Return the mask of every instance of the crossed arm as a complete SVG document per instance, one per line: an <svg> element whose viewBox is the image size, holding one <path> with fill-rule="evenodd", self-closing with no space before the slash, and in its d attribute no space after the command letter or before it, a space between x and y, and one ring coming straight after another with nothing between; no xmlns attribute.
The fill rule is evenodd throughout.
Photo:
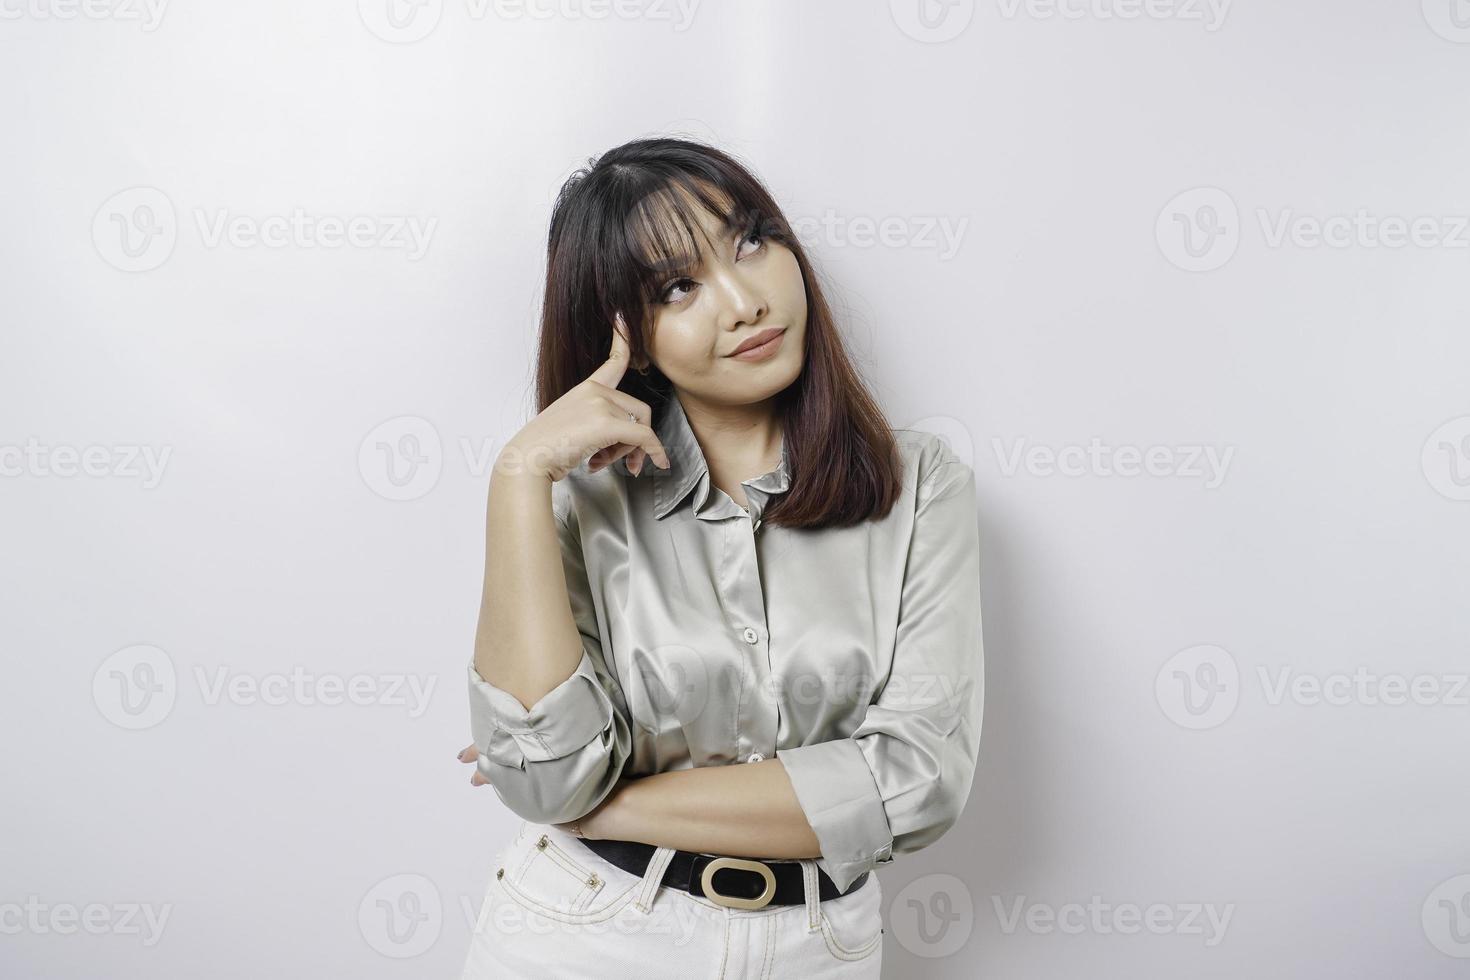
<svg viewBox="0 0 1470 980"><path fill-rule="evenodd" d="M628 840L698 852L773 859L820 858L821 846L803 811L780 758L757 762L666 771L644 777L621 779L600 806L576 822L579 833L592 838ZM478 753L472 744L460 756L461 762L474 763ZM470 779L476 786L489 783L477 769Z"/></svg>

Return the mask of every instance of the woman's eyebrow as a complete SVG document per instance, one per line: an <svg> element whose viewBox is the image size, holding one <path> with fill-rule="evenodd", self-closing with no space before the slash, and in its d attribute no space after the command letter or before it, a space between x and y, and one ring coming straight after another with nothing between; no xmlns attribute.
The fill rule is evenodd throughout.
<svg viewBox="0 0 1470 980"><path fill-rule="evenodd" d="M755 226L756 222L748 218L743 219L739 217L738 213L733 213L722 218L720 224L722 245L727 247L732 244L731 239L733 235L745 233L749 229ZM697 271L703 266L703 258L704 250L702 245L696 254L692 255L687 254L680 256L679 272L686 273ZM704 236L700 235L702 241Z"/></svg>

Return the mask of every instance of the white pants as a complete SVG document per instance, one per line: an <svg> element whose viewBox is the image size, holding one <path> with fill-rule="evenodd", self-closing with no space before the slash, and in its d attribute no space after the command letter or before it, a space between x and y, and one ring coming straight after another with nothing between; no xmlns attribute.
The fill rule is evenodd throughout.
<svg viewBox="0 0 1470 980"><path fill-rule="evenodd" d="M803 980L853 980L880 977L882 950L881 887L874 873L854 892L828 901L818 901L816 862L802 859L807 902L803 905L770 905L758 910L731 909L685 891L658 884L674 851L658 847L641 879L602 858L570 834L554 826L523 822L514 838L502 848L473 933L462 980L524 980L631 977L726 980L792 978Z"/></svg>

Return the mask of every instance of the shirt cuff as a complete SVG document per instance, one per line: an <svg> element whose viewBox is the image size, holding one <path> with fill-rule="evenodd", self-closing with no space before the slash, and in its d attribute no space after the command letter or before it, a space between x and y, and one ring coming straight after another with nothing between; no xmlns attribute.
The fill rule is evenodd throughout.
<svg viewBox="0 0 1470 980"><path fill-rule="evenodd" d="M599 683L590 655L585 650L575 672L545 694L528 709L512 694L484 680L471 662L468 666L470 714L473 741L482 756L498 764L523 770L527 761L542 762L565 757L583 748L608 729L612 716L612 705Z"/></svg>
<svg viewBox="0 0 1470 980"><path fill-rule="evenodd" d="M852 737L777 750L776 757L782 761L798 800L821 846L822 856L817 863L843 892L860 874L892 861L893 837L878 787L859 744Z"/></svg>

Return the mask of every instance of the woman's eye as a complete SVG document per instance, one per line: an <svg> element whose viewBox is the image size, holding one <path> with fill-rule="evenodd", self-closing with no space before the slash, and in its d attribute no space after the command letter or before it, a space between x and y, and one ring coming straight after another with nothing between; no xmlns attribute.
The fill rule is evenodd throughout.
<svg viewBox="0 0 1470 980"><path fill-rule="evenodd" d="M765 245L765 237L758 231L754 231L747 235L742 241L742 246L746 243L753 241L757 242L757 248L752 251L757 251Z"/></svg>
<svg viewBox="0 0 1470 980"><path fill-rule="evenodd" d="M666 304L677 302L685 298L690 290L686 290L684 295L676 295L676 291L686 284L693 286L698 285L695 281L687 277L683 277L670 283L664 290L661 296L662 302ZM760 251L764 248L766 241L765 237L757 230L746 235L741 241L740 255L753 254ZM755 248L747 250L744 245L755 242Z"/></svg>
<svg viewBox="0 0 1470 980"><path fill-rule="evenodd" d="M682 300L685 296L675 296L674 293L684 283L693 284L693 280L686 277L672 281L662 295L662 301L666 304Z"/></svg>

